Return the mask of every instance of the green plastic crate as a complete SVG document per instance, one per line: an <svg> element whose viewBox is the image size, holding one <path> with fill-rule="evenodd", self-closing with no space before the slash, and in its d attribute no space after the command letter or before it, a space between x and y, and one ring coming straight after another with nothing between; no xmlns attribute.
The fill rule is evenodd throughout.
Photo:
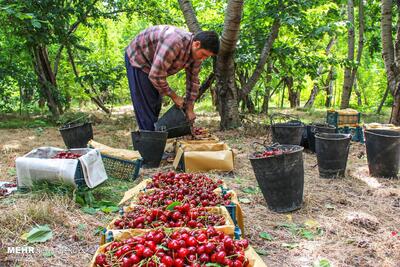
<svg viewBox="0 0 400 267"><path fill-rule="evenodd" d="M351 127L357 127L360 123L361 116L360 113L354 114L340 114L336 111L329 111L328 109L326 117L326 122L331 125L333 125L336 127L342 127L346 126Z"/></svg>

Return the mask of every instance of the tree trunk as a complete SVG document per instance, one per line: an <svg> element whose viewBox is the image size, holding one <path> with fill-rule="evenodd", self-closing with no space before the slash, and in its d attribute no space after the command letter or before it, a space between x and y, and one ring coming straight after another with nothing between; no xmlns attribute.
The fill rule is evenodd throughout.
<svg viewBox="0 0 400 267"><path fill-rule="evenodd" d="M334 68L332 65L328 74L327 80L325 84L326 84L326 96L325 107L331 107L332 103L333 94L333 90L334 80L333 81Z"/></svg>
<svg viewBox="0 0 400 267"><path fill-rule="evenodd" d="M348 18L347 22L349 26L348 27L348 41L347 39L348 47L347 60L351 63L353 63L354 59L355 42L354 21L354 5L353 0L348 0L347 4ZM352 87L352 79L351 81L352 73L352 68L348 66L345 67L343 88L341 100L341 109L348 108L349 106L350 99Z"/></svg>
<svg viewBox="0 0 400 267"><path fill-rule="evenodd" d="M62 108L60 108L60 105L57 100L57 87L55 77L50 66L46 47L39 46L34 48L34 61L35 59L34 65L38 78L41 90L42 90L42 94L46 100L49 110L56 121L62 112Z"/></svg>
<svg viewBox="0 0 400 267"><path fill-rule="evenodd" d="M317 82L314 82L313 88L310 94L310 96L305 105L304 104L304 108L311 108L313 105L316 97L319 91L319 86Z"/></svg>
<svg viewBox="0 0 400 267"><path fill-rule="evenodd" d="M358 48L356 60L356 64L352 71L351 76L351 80L352 84L354 84L359 106L361 106L362 101L361 100L361 95L360 91L357 86L356 76L358 68L359 64L360 65L362 54L364 43L364 30L365 26L364 19L364 13L363 0L359 0L359 31Z"/></svg>
<svg viewBox="0 0 400 267"><path fill-rule="evenodd" d="M267 68L265 80L265 92L262 107L262 113L268 115L269 104L271 87L272 75L271 76L272 70L272 62L269 62L267 66Z"/></svg>
<svg viewBox="0 0 400 267"><path fill-rule="evenodd" d="M239 36L241 17L242 19L243 4L243 0L229 0L225 14L224 26L221 38L220 51L217 58L216 67L216 87L218 98L218 109L221 119L220 125L222 130L236 128L241 126L238 109L238 92L235 81L235 68L233 56Z"/></svg>
<svg viewBox="0 0 400 267"><path fill-rule="evenodd" d="M354 80L354 90L356 94L357 98L357 105L360 106L362 105L362 100L360 91L358 87L358 83L357 80Z"/></svg>
<svg viewBox="0 0 400 267"><path fill-rule="evenodd" d="M294 85L293 77L286 77L285 82L286 85L288 89L288 98L290 103L290 107L293 108L299 106L299 101L300 95L299 91L295 90Z"/></svg>
<svg viewBox="0 0 400 267"><path fill-rule="evenodd" d="M400 63L400 20L398 17L397 26L397 31L396 35L395 44L393 44L392 27L392 0L382 0L381 9L382 16L381 17L381 28L382 50L382 54L384 62L387 77L387 81L389 89L394 98L394 102L392 108L390 122L396 125L400 125L400 91L399 93L400 83L399 71ZM399 9L399 5L397 8Z"/></svg>
<svg viewBox="0 0 400 267"><path fill-rule="evenodd" d="M268 115L269 106L270 94L271 87L268 85L266 85L265 88L265 94L263 100L262 109L262 113Z"/></svg>
<svg viewBox="0 0 400 267"><path fill-rule="evenodd" d="M358 81L360 80L360 79L358 71L355 76L355 81L357 81L358 83L359 91L360 89L360 94L362 95L363 99L365 105L368 105L368 100L366 94L364 85L363 87Z"/></svg>
<svg viewBox="0 0 400 267"><path fill-rule="evenodd" d="M380 102L379 106L377 110L377 114L380 114L383 106L385 102L387 97L390 90L389 91L389 86L387 86L383 97L381 102Z"/></svg>
<svg viewBox="0 0 400 267"><path fill-rule="evenodd" d="M313 106L315 99L319 92L319 88L318 81L315 81L309 98L304 106L305 108L309 108ZM336 40L336 38L334 37L332 37L329 42L326 48L325 53L328 56L330 53L330 51ZM318 68L317 73L317 80L320 76L323 70L323 66L321 64Z"/></svg>
<svg viewBox="0 0 400 267"><path fill-rule="evenodd" d="M219 56L217 62L217 67L216 78L217 82L216 89L218 97L218 109L221 119L220 125L223 130L235 128L239 127L241 125L238 110L238 101L237 90L235 80L234 65L233 56L223 57Z"/></svg>

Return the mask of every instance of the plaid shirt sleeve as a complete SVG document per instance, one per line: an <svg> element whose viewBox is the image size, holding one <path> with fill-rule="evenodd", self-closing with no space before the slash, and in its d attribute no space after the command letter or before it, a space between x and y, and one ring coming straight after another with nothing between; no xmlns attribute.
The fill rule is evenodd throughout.
<svg viewBox="0 0 400 267"><path fill-rule="evenodd" d="M200 85L199 78L198 76L200 71L201 65L201 61L194 61L185 69L186 73L186 102L189 103L193 103L197 98L199 90Z"/></svg>
<svg viewBox="0 0 400 267"><path fill-rule="evenodd" d="M168 84L166 79L168 75L167 71L173 63L174 60L178 55L181 48L179 42L176 41L173 36L168 36L164 41L159 43L154 54L154 57L149 74L149 78L152 83L162 96L166 95L170 95L172 91Z"/></svg>

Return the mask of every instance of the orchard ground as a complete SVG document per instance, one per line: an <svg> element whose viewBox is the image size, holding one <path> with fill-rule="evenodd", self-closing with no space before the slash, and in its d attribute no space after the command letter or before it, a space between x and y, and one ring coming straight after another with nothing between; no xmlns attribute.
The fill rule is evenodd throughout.
<svg viewBox="0 0 400 267"><path fill-rule="evenodd" d="M316 156L307 151L303 153L305 173L304 203L301 209L287 214L274 213L268 209L255 179L248 157L252 150L251 142L271 138L265 126L265 118L247 115L244 119L244 126L236 130L221 132L218 128L218 117L215 113L207 112L198 117L197 126L207 127L221 139L227 142L236 152L235 171L231 174L210 174L221 178L238 193L245 215L245 236L261 255L267 266L323 266L328 263L332 266L400 266L400 180L379 179L368 176L367 161L364 146L352 141L348 162L346 177L339 179L319 179ZM74 201L78 192L65 187L37 186L31 192L14 194L0 200L0 207L2 211L0 218L0 266L87 266L99 244L99 228L107 225L116 214L99 211L95 214L89 214ZM36 147L45 146L63 147L64 145L56 126L30 127L16 123L17 127L0 129L0 176L2 181L16 181L15 158L24 154ZM134 127L131 111L122 111L109 118L96 114L97 122L94 127L95 140L114 147L127 148L131 146L130 130ZM171 169L171 165L165 164L160 169L144 170L141 177L134 182L110 180L92 191L96 201L105 200L117 203L125 191L153 173ZM47 224L52 229L53 238L43 243L29 244L20 237L37 224L42 225ZM325 111L308 112L299 110L284 110L291 114L295 114L308 121L324 121ZM34 246L34 253L7 253L8 247ZM364 115L365 121L387 122L387 116L372 116Z"/></svg>

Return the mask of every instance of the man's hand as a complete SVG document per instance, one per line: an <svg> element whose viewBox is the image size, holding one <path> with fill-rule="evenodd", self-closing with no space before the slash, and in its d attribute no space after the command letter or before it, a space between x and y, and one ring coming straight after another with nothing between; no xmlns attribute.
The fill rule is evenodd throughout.
<svg viewBox="0 0 400 267"><path fill-rule="evenodd" d="M175 92L172 92L170 96L170 97L175 104L178 108L183 108L184 103L184 99L176 94Z"/></svg>
<svg viewBox="0 0 400 267"><path fill-rule="evenodd" d="M186 110L186 114L187 118L190 122L194 122L196 118L196 114L192 111Z"/></svg>
<svg viewBox="0 0 400 267"><path fill-rule="evenodd" d="M193 104L187 104L185 112L188 120L189 121L193 123L196 118L196 115L193 110L194 107Z"/></svg>

